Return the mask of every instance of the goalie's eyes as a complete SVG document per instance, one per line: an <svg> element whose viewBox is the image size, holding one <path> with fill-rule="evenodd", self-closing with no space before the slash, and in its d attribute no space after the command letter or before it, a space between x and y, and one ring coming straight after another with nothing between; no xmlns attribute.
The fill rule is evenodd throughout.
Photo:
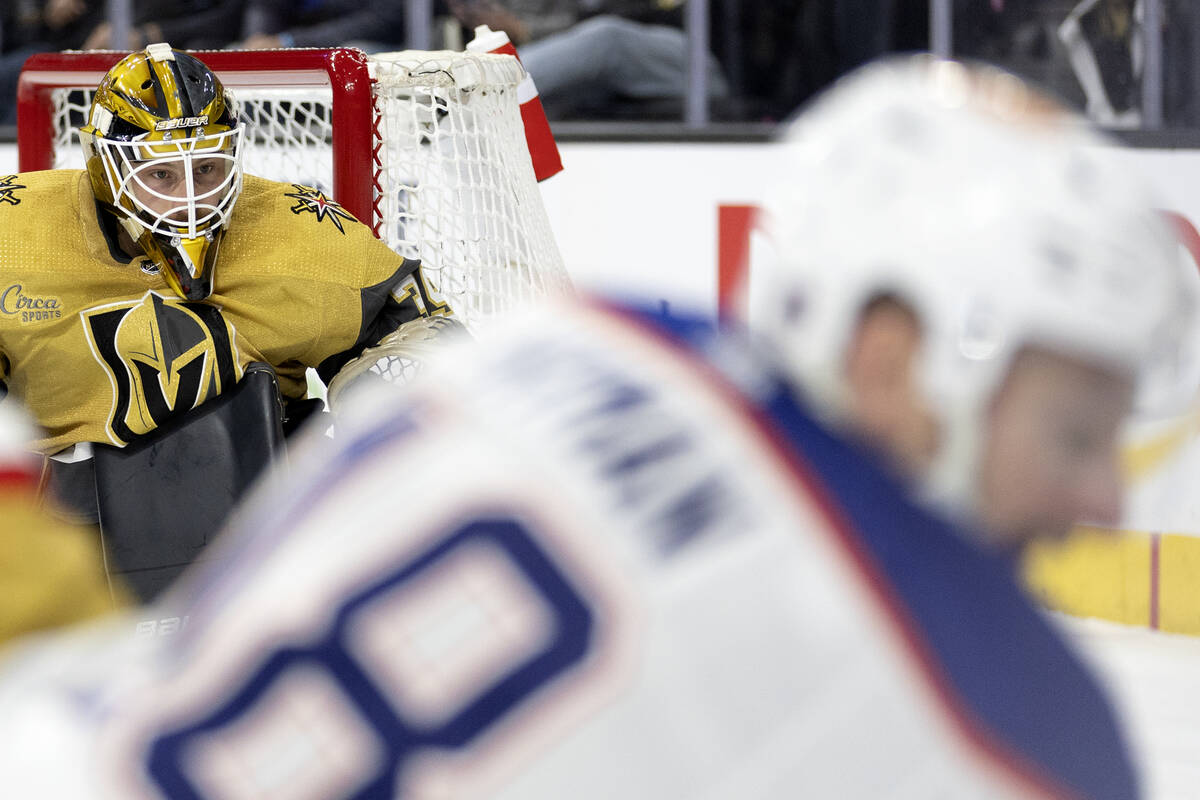
<svg viewBox="0 0 1200 800"><path fill-rule="evenodd" d="M157 188L165 188L182 182L184 174L183 165L175 164L148 164L136 169L134 173L138 180Z"/></svg>
<svg viewBox="0 0 1200 800"><path fill-rule="evenodd" d="M181 164L164 164L144 167L139 173L140 180L155 190L164 191L176 188L182 188L185 184L185 166ZM221 182L228 172L223 159L207 158L193 162L191 169L193 185L198 189L207 189Z"/></svg>

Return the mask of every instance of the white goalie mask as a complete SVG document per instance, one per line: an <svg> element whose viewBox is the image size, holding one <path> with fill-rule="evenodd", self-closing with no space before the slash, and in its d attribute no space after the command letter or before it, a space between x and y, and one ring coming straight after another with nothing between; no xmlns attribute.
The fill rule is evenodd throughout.
<svg viewBox="0 0 1200 800"><path fill-rule="evenodd" d="M844 361L849 340L866 305L879 297L893 297L914 310L922 329L918 368L923 399L940 425L939 448L925 486L932 500L955 513L977 512L984 413L1021 348L1035 345L1137 378L1158 375L1156 386L1194 393L1195 337L1183 335L1196 304L1196 275L1188 275L1177 243L1141 185L1120 169L1104 141L1077 120L1006 72L921 56L874 64L843 80L790 126L780 149L776 183L763 204L767 245L750 269L750 323L778 353L822 414L835 418L846 412Z"/></svg>
<svg viewBox="0 0 1200 800"><path fill-rule="evenodd" d="M104 162L116 205L132 208L145 229L162 235L195 238L214 228L221 228L227 223L240 189L239 146L240 128L212 135L190 136L152 142L138 140L127 142L99 140L96 147Z"/></svg>

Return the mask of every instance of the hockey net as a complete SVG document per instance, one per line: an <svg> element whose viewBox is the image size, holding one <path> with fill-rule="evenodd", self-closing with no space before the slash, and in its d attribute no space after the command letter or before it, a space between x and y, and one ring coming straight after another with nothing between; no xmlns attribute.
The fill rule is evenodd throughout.
<svg viewBox="0 0 1200 800"><path fill-rule="evenodd" d="M366 56L356 50L216 51L197 53L233 92L248 123L244 171L270 179L316 187L366 223L399 254L420 259L427 276L475 336L492 320L537 296L569 290L569 282L543 206L525 142L517 94L524 68L511 56L440 51L414 51ZM83 166L77 131L85 119L95 85L123 53L43 53L27 61L18 90L18 145L21 171ZM414 371L412 359L382 352L371 369L391 381L403 381Z"/></svg>

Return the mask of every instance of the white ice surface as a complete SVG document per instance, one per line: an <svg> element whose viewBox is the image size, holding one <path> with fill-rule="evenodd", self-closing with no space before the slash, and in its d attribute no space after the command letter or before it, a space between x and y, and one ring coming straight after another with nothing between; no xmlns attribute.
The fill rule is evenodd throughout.
<svg viewBox="0 0 1200 800"><path fill-rule="evenodd" d="M1113 701L1126 724L1127 733L1141 769L1145 796L1151 800L1197 800L1200 796L1200 637L1170 634L1095 620L1082 620L1063 616L1057 618L1093 665L1096 673L1109 687Z"/></svg>

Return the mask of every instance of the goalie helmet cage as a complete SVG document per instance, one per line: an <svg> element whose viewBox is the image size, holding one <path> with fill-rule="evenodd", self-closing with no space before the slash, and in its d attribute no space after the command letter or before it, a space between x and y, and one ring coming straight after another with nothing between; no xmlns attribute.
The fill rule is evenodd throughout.
<svg viewBox="0 0 1200 800"><path fill-rule="evenodd" d="M421 259L427 276L472 331L494 316L540 294L568 290L569 282L549 225L526 146L516 90L525 72L512 56L436 51L409 51L368 56L352 48L251 51L209 51L196 53L234 94L248 128L244 146L244 171L274 180L317 188L359 219L401 255ZM20 171L83 166L77 134L101 77L126 53L105 51L37 54L27 61L18 85L18 150Z"/></svg>

